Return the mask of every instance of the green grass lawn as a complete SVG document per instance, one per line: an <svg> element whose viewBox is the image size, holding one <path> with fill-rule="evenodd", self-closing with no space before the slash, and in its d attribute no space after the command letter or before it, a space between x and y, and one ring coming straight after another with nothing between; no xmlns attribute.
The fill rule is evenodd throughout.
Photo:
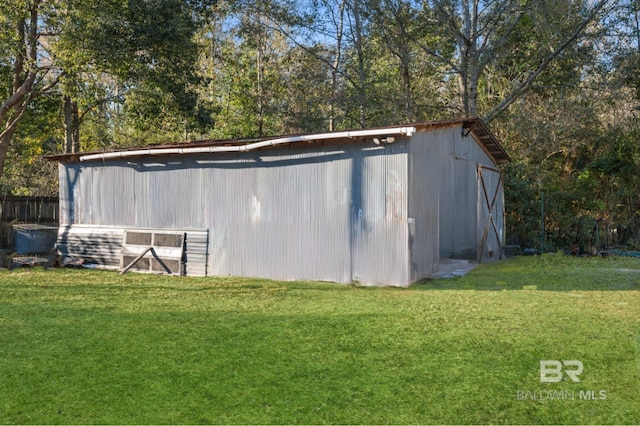
<svg viewBox="0 0 640 426"><path fill-rule="evenodd" d="M0 272L0 424L148 424L184 423L265 424L427 424L431 423L590 424L640 424L640 261L636 259L580 259L548 255L481 265L463 278L423 282L408 289L345 286L327 283L286 282L233 278L183 278L82 270L17 270ZM560 383L540 383L540 360L579 360L585 365L578 384L565 375Z"/></svg>

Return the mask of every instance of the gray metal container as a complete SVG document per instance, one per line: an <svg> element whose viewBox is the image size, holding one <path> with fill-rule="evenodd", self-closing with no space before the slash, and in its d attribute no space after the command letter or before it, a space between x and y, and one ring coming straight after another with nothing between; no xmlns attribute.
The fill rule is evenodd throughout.
<svg viewBox="0 0 640 426"><path fill-rule="evenodd" d="M48 253L54 248L56 241L58 228L53 226L47 226L35 224L21 224L19 225L14 225L14 230L16 249L16 253L21 255L32 254L41 254Z"/></svg>

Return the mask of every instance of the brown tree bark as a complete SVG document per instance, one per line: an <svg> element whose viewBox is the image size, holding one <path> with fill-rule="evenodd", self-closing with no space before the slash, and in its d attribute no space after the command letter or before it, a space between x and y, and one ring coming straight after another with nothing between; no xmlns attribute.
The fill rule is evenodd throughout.
<svg viewBox="0 0 640 426"><path fill-rule="evenodd" d="M80 151L79 130L80 122L77 102L68 95L64 97L65 131L65 153L77 153Z"/></svg>

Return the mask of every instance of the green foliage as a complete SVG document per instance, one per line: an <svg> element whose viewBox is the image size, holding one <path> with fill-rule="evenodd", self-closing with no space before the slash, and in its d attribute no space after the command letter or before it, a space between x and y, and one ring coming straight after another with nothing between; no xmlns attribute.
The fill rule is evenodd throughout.
<svg viewBox="0 0 640 426"><path fill-rule="evenodd" d="M509 244L527 247L539 247L539 240L541 232L540 216L541 210L540 190L528 167L517 161L507 165L504 169L505 175L505 206L507 218L506 225L506 233Z"/></svg>
<svg viewBox="0 0 640 426"><path fill-rule="evenodd" d="M314 46L312 54L299 48L292 48L283 59L283 68L287 70L283 83L283 90L282 95L285 101L282 106L283 115L279 110L274 113L278 115L282 114L284 133L323 132L327 130L327 120L328 114L326 102L327 95L330 91L330 83L327 77L327 67L319 66L315 57L325 52L323 46Z"/></svg>
<svg viewBox="0 0 640 426"><path fill-rule="evenodd" d="M39 98L30 105L9 149L8 157L5 166L5 170L0 181L0 191L5 195L44 196L56 195L58 190L57 175L57 165L46 161L41 157L48 153L58 151L61 145L62 131L60 124L60 107L57 97L51 96Z"/></svg>
<svg viewBox="0 0 640 426"><path fill-rule="evenodd" d="M184 138L191 128L198 130L207 127L209 118L201 112L203 104L199 102L195 87L201 82L196 72L199 53L198 46L194 39L197 29L194 11L187 3L175 0L133 1L112 1L78 4L68 12L66 30L58 42L62 63L68 74L65 90L84 105L83 112L91 114L85 118L108 128L94 135L111 135L108 139L119 145L137 145ZM111 110L109 119L102 118L107 113L101 104L124 104ZM85 139L84 146L105 146L104 141Z"/></svg>

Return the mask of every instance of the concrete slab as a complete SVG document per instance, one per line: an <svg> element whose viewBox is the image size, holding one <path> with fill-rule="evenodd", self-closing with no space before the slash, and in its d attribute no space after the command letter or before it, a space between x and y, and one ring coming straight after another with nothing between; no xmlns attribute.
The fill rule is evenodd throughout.
<svg viewBox="0 0 640 426"><path fill-rule="evenodd" d="M463 276L478 265L478 263L474 261L463 259L449 259L445 258L440 260L439 266L437 271L432 275L432 278L452 278L454 277Z"/></svg>

